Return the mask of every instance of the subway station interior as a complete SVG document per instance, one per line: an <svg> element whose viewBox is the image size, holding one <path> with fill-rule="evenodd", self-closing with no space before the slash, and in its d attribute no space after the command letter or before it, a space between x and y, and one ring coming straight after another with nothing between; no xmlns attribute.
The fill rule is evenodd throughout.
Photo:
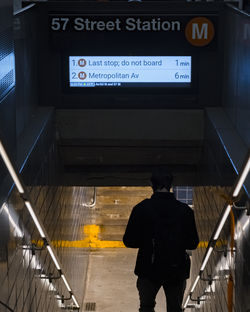
<svg viewBox="0 0 250 312"><path fill-rule="evenodd" d="M250 312L250 306L250 112L250 0L228 1L152 1L45 1L0 0L0 312L48 312L69 311L126 312L139 311L139 302L134 271L137 249L124 247L123 237L132 208L138 203L152 195L150 177L155 168L169 169L174 177L172 191L177 199L187 204L193 209L200 241L197 249L190 251L191 269L182 304L183 311L226 312ZM161 289L157 296L155 312L166 312L167 302Z"/></svg>

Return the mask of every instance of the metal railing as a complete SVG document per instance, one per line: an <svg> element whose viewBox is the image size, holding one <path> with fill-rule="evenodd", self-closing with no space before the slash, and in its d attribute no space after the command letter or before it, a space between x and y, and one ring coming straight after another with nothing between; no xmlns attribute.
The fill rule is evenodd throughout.
<svg viewBox="0 0 250 312"><path fill-rule="evenodd" d="M189 302L200 302L206 299L201 299L202 295L194 299L192 296L197 285L200 280L204 281L203 274L209 259L215 247L220 234L231 211L232 210L233 205L235 209L248 209L245 207L238 207L234 205L234 204L247 177L249 173L250 169L250 153L248 153L248 156L240 172L233 188L232 189L231 196L228 196L227 203L224 208L216 225L210 239L204 256L200 267L199 272L194 281L189 291L187 296L184 301L183 310L184 312L186 308L191 308L195 306ZM206 280L211 284L213 280L212 277Z"/></svg>
<svg viewBox="0 0 250 312"><path fill-rule="evenodd" d="M44 248L46 248L58 272L58 276L56 277L51 276L41 277L42 278L46 278L51 280L56 278L58 279L62 279L67 290L70 296L66 298L63 295L58 297L57 299L64 303L65 300L72 300L73 302L72 309L80 310L80 307L66 276L63 269L59 259L57 256L53 246L52 245L49 237L43 224L33 208L33 204L32 204L27 191L24 189L26 188L20 177L18 172L15 170L13 165L7 153L1 140L0 141L0 154L3 160L5 165L16 186L19 193L20 197L23 201L38 231L43 241Z"/></svg>

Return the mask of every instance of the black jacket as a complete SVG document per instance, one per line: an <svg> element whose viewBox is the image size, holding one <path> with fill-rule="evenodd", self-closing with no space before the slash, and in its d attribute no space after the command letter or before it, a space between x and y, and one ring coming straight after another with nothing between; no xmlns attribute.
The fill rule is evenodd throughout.
<svg viewBox="0 0 250 312"><path fill-rule="evenodd" d="M155 192L150 199L145 199L134 207L131 213L123 239L125 246L132 248L139 248L135 269L135 275L142 276L158 279L185 279L189 277L190 261L185 251L188 250L196 249L199 242L193 211L188 205L176 200L173 193L161 192ZM154 248L152 240L156 226L158 232L168 230L169 235L168 244L162 253L162 259L156 265L152 261L152 256Z"/></svg>

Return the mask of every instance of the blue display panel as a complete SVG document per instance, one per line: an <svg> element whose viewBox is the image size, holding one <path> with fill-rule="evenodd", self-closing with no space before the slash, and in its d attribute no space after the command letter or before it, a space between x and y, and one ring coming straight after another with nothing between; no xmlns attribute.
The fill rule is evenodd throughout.
<svg viewBox="0 0 250 312"><path fill-rule="evenodd" d="M4 51L5 53L4 49L2 54L0 50L0 100L5 97L8 92L15 86L15 59L14 52L11 52L5 56Z"/></svg>
<svg viewBox="0 0 250 312"><path fill-rule="evenodd" d="M75 87L85 88L92 87L166 87L181 86L190 87L192 80L191 74L192 70L192 61L191 56L69 56L69 86L74 88Z"/></svg>

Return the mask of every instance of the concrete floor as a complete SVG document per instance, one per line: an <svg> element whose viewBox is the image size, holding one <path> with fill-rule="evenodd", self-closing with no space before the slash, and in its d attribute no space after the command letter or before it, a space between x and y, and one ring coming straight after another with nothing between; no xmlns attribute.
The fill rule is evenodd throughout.
<svg viewBox="0 0 250 312"><path fill-rule="evenodd" d="M136 285L136 277L133 273L137 251L138 250L122 248L107 248L103 249L92 250L89 257L89 263L87 277L86 288L83 311L89 311L85 304L90 303L95 303L96 305L95 311L100 312L127 312L138 311L139 303ZM164 294L162 288L157 296L157 304L155 310L157 312L166 312L166 307Z"/></svg>

